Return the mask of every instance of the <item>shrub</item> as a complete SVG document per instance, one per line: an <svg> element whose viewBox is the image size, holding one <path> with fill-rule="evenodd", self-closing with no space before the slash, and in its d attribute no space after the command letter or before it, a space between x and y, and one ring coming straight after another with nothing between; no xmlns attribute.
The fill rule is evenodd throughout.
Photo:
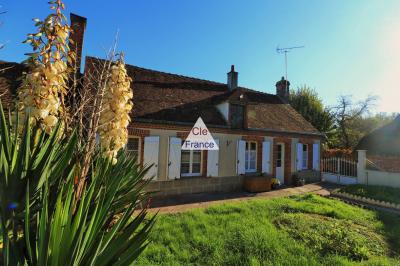
<svg viewBox="0 0 400 266"><path fill-rule="evenodd" d="M120 151L116 165L107 159L97 155L91 168L90 181L86 183L78 200L75 196L75 178L79 170L71 155L76 147L76 133L69 137L59 137L60 126L57 126L49 136L38 127L31 128L27 121L21 134L17 129L12 130L11 121L6 119L0 102L0 207L1 229L3 241L3 265L86 265L95 263L99 265L119 264L124 265L133 261L146 246L146 239L155 219L146 220L146 208L134 216L135 208L149 196L142 191L146 183L142 179L147 170L139 168L134 159Z"/></svg>

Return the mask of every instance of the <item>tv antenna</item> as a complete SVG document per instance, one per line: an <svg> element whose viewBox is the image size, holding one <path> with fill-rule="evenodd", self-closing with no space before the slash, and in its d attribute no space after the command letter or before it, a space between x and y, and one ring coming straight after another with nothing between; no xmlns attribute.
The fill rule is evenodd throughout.
<svg viewBox="0 0 400 266"><path fill-rule="evenodd" d="M304 48L306 46L295 46L291 47L281 48L279 46L276 48L276 52L280 54L284 54L285 56L285 77L286 81L288 80L287 73L287 53L294 49Z"/></svg>

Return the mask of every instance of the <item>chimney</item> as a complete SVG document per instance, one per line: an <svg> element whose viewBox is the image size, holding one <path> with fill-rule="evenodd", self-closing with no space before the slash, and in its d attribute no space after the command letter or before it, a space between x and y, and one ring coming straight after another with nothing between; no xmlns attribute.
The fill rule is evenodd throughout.
<svg viewBox="0 0 400 266"><path fill-rule="evenodd" d="M238 72L235 72L234 67L234 65L231 65L231 71L227 73L227 84L230 91L231 91L237 88L238 86Z"/></svg>
<svg viewBox="0 0 400 266"><path fill-rule="evenodd" d="M80 73L81 61L84 36L85 29L86 27L87 19L78 15L71 13L70 15L71 27L73 31L70 35L70 39L74 42L73 43L69 43L69 47L71 51L75 53L75 60L72 61L71 67L76 67L76 73Z"/></svg>
<svg viewBox="0 0 400 266"><path fill-rule="evenodd" d="M286 78L282 77L281 80L276 83L276 95L280 97L284 102L288 103L289 101L289 90L290 82L284 79Z"/></svg>

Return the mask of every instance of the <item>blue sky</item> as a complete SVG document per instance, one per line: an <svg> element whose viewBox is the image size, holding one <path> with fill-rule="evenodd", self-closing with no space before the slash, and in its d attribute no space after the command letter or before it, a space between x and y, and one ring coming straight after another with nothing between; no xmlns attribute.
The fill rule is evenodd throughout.
<svg viewBox="0 0 400 266"><path fill-rule="evenodd" d="M400 112L399 102L400 94L400 1L376 0L310 1L287 1L195 0L89 1L65 0L66 12L73 12L88 18L84 47L84 54L103 57L113 41L115 34L119 30L119 49L125 52L127 62L133 65L212 80L226 82L226 73L233 63L239 73L239 85L272 93L276 92L274 84L284 73L284 56L276 53L276 46L305 45L305 48L290 52L288 75L293 88L306 84L316 89L327 105L335 105L338 95L352 95L355 101L371 95L380 96L374 111ZM3 23L0 29L0 40L8 45L0 53L0 60L23 61L25 52L30 52L30 46L21 43L26 34L34 30L32 17L44 18L49 11L46 0L6 0L1 3L1 10L8 11L0 17Z"/></svg>

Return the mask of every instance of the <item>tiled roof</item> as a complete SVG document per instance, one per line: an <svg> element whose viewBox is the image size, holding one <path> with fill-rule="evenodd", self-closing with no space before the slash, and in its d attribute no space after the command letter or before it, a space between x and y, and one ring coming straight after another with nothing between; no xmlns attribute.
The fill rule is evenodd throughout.
<svg viewBox="0 0 400 266"><path fill-rule="evenodd" d="M226 101L233 103L241 103L247 106L247 123L249 129L253 129L303 133L318 134L318 131L289 105L283 102L278 96L241 87L230 92L226 84L168 73L127 65L127 70L133 81L131 85L134 93L133 104L134 102L133 121L180 123L193 124L200 115L207 125L227 127L228 123L216 107L217 104ZM0 73L0 89L2 101L10 102L11 99L20 83L18 79L21 75L24 68L21 64L0 62L0 70L6 66L10 68ZM92 57L86 57L85 71L100 60Z"/></svg>

